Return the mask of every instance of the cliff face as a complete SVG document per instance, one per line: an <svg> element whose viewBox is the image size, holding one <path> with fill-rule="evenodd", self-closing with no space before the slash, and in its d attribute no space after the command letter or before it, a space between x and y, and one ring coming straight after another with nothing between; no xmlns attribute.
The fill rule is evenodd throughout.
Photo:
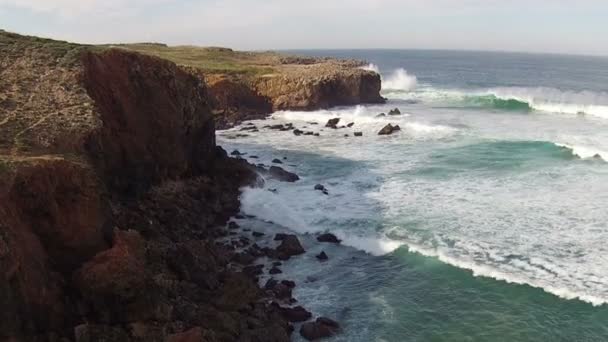
<svg viewBox="0 0 608 342"><path fill-rule="evenodd" d="M333 62L327 62L323 64L301 65L285 68L281 75L271 76L264 76L254 80L253 85L259 94L270 99L274 110L314 110L343 105L353 105L365 103L380 103L384 101L380 94L381 83L379 75L373 72L362 70L351 66Z"/></svg>
<svg viewBox="0 0 608 342"><path fill-rule="evenodd" d="M126 51L110 50L99 53L86 52L83 59L84 66L83 81L88 93L95 102L103 124L91 134L87 144L87 149L96 167L100 170L106 184L113 190L133 195L144 191L150 186L161 181L200 174L212 162L215 151L215 136L213 120L209 110L206 91L201 81L167 61Z"/></svg>
<svg viewBox="0 0 608 342"><path fill-rule="evenodd" d="M259 340L263 336L278 341L288 340L286 323L270 308L258 303L261 293L254 281L228 268L230 251L214 243L213 239L224 234L224 221L238 210L239 187L256 179L247 163L229 158L215 143L214 126L205 84L173 63L127 51L87 47L0 32L0 308L0 340L33 341L65 340L88 341L163 341L191 335L208 341ZM252 319L259 323L253 326L247 323Z"/></svg>
<svg viewBox="0 0 608 342"><path fill-rule="evenodd" d="M212 80L209 84L210 92L214 101L214 107L219 114L216 118L220 128L229 127L234 124L245 120L262 118L274 111L283 110L298 110L309 111L329 108L335 106L352 105L368 103L381 103L385 100L380 96L381 84L380 76L373 72L360 69L349 63L342 63L335 61L317 61L317 63L301 65L297 64L281 65L276 73L270 74L245 77L224 77L215 75L207 76Z"/></svg>

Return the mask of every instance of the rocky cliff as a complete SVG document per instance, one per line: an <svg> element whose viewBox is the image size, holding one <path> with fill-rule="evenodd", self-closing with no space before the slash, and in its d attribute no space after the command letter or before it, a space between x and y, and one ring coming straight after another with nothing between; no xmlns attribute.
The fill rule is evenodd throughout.
<svg viewBox="0 0 608 342"><path fill-rule="evenodd" d="M365 103L380 103L384 101L380 94L381 86L380 76L376 73L358 68L365 62L353 60L288 56L270 52L241 52L228 49L185 47L172 47L144 44L120 46L124 48L169 59L181 65L186 66L188 70L206 81L211 98L217 124L219 128L224 128L247 119L262 118L276 110L314 110L343 105L351 105Z"/></svg>
<svg viewBox="0 0 608 342"><path fill-rule="evenodd" d="M27 341L232 341L238 338L245 341L268 340L283 341L288 339L287 323L271 307L259 302L263 295L254 280L229 268L230 250L214 242L215 238L226 234L224 226L227 219L238 211L239 187L255 180L256 176L245 162L228 158L216 144L209 96L201 80L171 62L123 50L83 46L0 32L0 307L0 340Z"/></svg>
<svg viewBox="0 0 608 342"><path fill-rule="evenodd" d="M217 240L228 235L225 222L239 211L239 187L259 181L253 167L243 160L229 158L215 143L215 121L224 126L279 109L311 110L336 105L381 101L379 75L358 69L356 62L286 57L274 54L239 53L228 49L181 48L188 63L176 57L176 50L156 43L133 46L85 46L0 31L0 308L0 341L288 341L293 312L271 301L291 300L291 282L258 287L255 276L260 266L247 266L259 255L277 256L278 251L253 245L248 252L236 254L234 244L248 246L247 239L226 244ZM281 176L298 177L276 167ZM158 57L171 50L170 61Z"/></svg>

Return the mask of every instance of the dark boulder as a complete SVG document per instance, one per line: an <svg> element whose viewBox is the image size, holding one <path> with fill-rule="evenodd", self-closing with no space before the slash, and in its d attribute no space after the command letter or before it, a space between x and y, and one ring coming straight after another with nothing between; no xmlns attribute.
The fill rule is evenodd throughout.
<svg viewBox="0 0 608 342"><path fill-rule="evenodd" d="M354 136L357 137L361 137L363 136L363 132L354 132Z"/></svg>
<svg viewBox="0 0 608 342"><path fill-rule="evenodd" d="M284 256L289 257L305 253L304 249L295 235L287 235L282 241L280 245L276 248L276 252L277 252L279 256Z"/></svg>
<svg viewBox="0 0 608 342"><path fill-rule="evenodd" d="M341 118L334 118L329 120L325 126L330 128L337 129L337 124L339 123L340 119Z"/></svg>
<svg viewBox="0 0 608 342"><path fill-rule="evenodd" d="M401 130L398 124L394 126L389 123L378 132L378 135L389 135L397 131L399 131Z"/></svg>
<svg viewBox="0 0 608 342"><path fill-rule="evenodd" d="M381 113L375 116L378 118L379 117L384 117L387 115L385 113Z"/></svg>
<svg viewBox="0 0 608 342"><path fill-rule="evenodd" d="M281 241L285 239L288 235L289 234L281 233L277 233L274 238L275 241Z"/></svg>
<svg viewBox="0 0 608 342"><path fill-rule="evenodd" d="M257 237L261 237L265 235L265 234L260 232L254 231L252 232L252 236Z"/></svg>
<svg viewBox="0 0 608 342"><path fill-rule="evenodd" d="M279 311L286 320L290 322L304 322L308 320L312 317L311 313L301 306L291 308L287 307L279 307Z"/></svg>
<svg viewBox="0 0 608 342"><path fill-rule="evenodd" d="M317 237L317 241L321 242L336 243L336 244L342 242L333 234L329 233L326 233L322 234Z"/></svg>
<svg viewBox="0 0 608 342"><path fill-rule="evenodd" d="M336 334L340 331L340 327L338 323L328 318L320 317L315 322L311 322L305 323L301 326L300 333L301 336L310 341L330 337Z"/></svg>
<svg viewBox="0 0 608 342"><path fill-rule="evenodd" d="M401 115L401 113L399 109L397 108L393 108L395 109L390 110L388 114L391 115Z"/></svg>
<svg viewBox="0 0 608 342"><path fill-rule="evenodd" d="M349 128L354 126L354 124L356 123L352 122L348 124L347 123L347 127L349 127Z"/></svg>
<svg viewBox="0 0 608 342"><path fill-rule="evenodd" d="M246 153L241 153L240 151L236 150L235 150L231 152L231 155L234 156L239 156L246 155Z"/></svg>
<svg viewBox="0 0 608 342"><path fill-rule="evenodd" d="M324 261L328 260L328 258L327 254L323 251L321 253L316 256L316 258L320 260L320 261Z"/></svg>
<svg viewBox="0 0 608 342"><path fill-rule="evenodd" d="M271 178L281 181L286 182L294 182L300 179L299 176L294 173L289 172L280 167L275 166L271 166L268 171L268 175L269 174Z"/></svg>
<svg viewBox="0 0 608 342"><path fill-rule="evenodd" d="M272 160L272 163L281 164L282 164L282 161L280 159L276 159L276 158Z"/></svg>
<svg viewBox="0 0 608 342"><path fill-rule="evenodd" d="M281 269L277 268L279 267L274 266L269 270L269 274L273 275L282 273Z"/></svg>
<svg viewBox="0 0 608 342"><path fill-rule="evenodd" d="M293 130L293 134L297 136L299 136L305 133L304 132L304 131L298 129L294 129L296 130Z"/></svg>

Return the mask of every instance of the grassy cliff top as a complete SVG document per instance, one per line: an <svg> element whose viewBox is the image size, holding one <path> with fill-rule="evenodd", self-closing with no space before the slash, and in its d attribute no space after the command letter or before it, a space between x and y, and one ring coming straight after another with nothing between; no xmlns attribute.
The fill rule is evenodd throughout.
<svg viewBox="0 0 608 342"><path fill-rule="evenodd" d="M155 56L172 61L176 64L196 68L204 72L216 73L253 75L268 74L276 72L272 67L273 61L279 55L272 53L254 53L234 51L228 48L208 47L186 46L176 46L170 47L164 44L148 43L142 43L138 44L124 44L112 46Z"/></svg>

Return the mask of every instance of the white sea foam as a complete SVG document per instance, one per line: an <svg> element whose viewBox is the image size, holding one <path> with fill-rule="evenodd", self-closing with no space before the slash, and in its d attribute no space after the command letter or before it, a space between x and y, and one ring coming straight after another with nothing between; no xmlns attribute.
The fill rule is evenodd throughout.
<svg viewBox="0 0 608 342"><path fill-rule="evenodd" d="M472 271L473 275L477 277L485 277L516 284L527 285L544 290L544 291L568 300L577 299L587 302L595 306L599 306L608 303L608 296L604 297L586 293L582 293L572 289L558 286L553 282L538 280L532 280L522 274L503 271L497 268L477 263L470 260L464 260L451 256L448 252L436 249L426 247L412 243L407 243L409 251L430 257L434 257L443 262L459 268Z"/></svg>
<svg viewBox="0 0 608 342"><path fill-rule="evenodd" d="M577 156L582 159L598 158L608 162L608 152L600 150L594 147L578 145L572 145L564 143L555 143L555 145L571 150L573 154Z"/></svg>
<svg viewBox="0 0 608 342"><path fill-rule="evenodd" d="M540 87L534 88L514 87L508 88L497 88L491 89L486 93L494 95L502 99L514 99L519 101L528 103L531 108L541 111L554 113L573 114L586 114L608 119L608 94L601 92L582 91L578 92L574 91L565 91L552 88Z"/></svg>
<svg viewBox="0 0 608 342"><path fill-rule="evenodd" d="M320 131L321 137L303 136L295 139L293 133L263 129L236 140L226 139L239 129L217 134L220 144L259 156L255 161L269 164L273 158L287 156L284 167L299 174L302 180L292 185L269 180L265 189L248 189L243 192L242 205L244 211L302 234L330 231L344 240L344 244L377 255L389 253L405 243L412 250L471 271L476 275L542 288L546 291L567 299L577 298L596 305L605 303L608 298L608 277L605 266L608 215L603 204L608 202L608 185L604 163L574 163L567 160L549 158L550 165L532 170L514 164L517 171L498 170L494 173L466 159L466 146L489 140L520 141L552 141L582 158L590 158L599 153L605 160L608 143L608 124L603 120L572 120L569 116L541 115L489 116L483 111L471 111L436 109L429 106L417 111L418 105L402 108L408 115L377 118L377 113L396 107L390 102L383 106L361 106L311 112L279 112L272 115L271 123L291 123L304 130ZM434 95L434 101L469 96L464 93L444 93L435 89L422 88L399 96L421 96L424 102ZM401 125L402 132L390 137L379 137L376 132L388 122ZM342 123L355 122L355 127L335 130L322 127L329 118L340 117ZM317 182L329 187L329 197L312 189ZM481 157L491 161L498 156L487 150ZM365 132L362 138L352 138L353 130ZM444 165L449 156L456 165ZM271 122L254 122L260 128ZM267 188L277 188L277 193L268 192Z"/></svg>
<svg viewBox="0 0 608 342"><path fill-rule="evenodd" d="M406 92L414 90L417 84L417 77L409 74L405 69L399 68L390 75L382 78L382 91L404 91Z"/></svg>
<svg viewBox="0 0 608 342"><path fill-rule="evenodd" d="M433 103L457 106L492 106L493 104L487 101L487 96L492 96L500 100L514 100L528 105L531 109L542 112L575 115L588 115L608 120L608 93L585 91L578 92L574 91L563 91L558 89L539 87L535 88L517 87L509 87L474 90L442 89L426 87L413 92L403 93L390 93L386 94L389 98L400 99L410 99ZM485 96L486 101L481 101Z"/></svg>
<svg viewBox="0 0 608 342"><path fill-rule="evenodd" d="M361 67L361 69L375 72L379 74L380 74L380 70L378 66L378 65L371 63L365 66Z"/></svg>

